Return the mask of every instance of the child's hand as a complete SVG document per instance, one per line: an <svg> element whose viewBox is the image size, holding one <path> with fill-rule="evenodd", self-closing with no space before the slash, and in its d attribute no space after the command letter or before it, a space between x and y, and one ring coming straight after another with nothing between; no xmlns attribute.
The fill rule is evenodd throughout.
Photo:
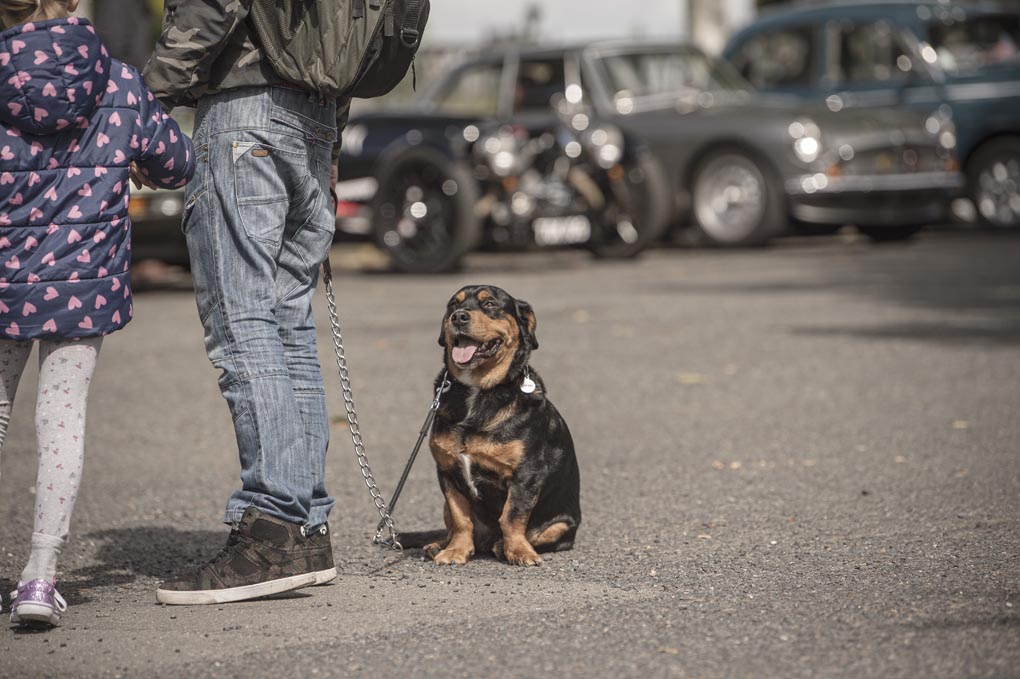
<svg viewBox="0 0 1020 679"><path fill-rule="evenodd" d="M144 186L157 191L159 187L153 183L141 173L140 169L136 163L132 162L130 165L130 177L136 189L140 189Z"/></svg>

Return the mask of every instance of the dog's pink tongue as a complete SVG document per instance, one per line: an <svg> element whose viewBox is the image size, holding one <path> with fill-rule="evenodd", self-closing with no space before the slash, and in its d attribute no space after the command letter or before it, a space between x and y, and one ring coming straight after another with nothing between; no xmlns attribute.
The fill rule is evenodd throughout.
<svg viewBox="0 0 1020 679"><path fill-rule="evenodd" d="M479 345L476 343L468 343L462 346L455 346L452 350L452 355L455 362L459 364L463 364L469 362L474 355Z"/></svg>

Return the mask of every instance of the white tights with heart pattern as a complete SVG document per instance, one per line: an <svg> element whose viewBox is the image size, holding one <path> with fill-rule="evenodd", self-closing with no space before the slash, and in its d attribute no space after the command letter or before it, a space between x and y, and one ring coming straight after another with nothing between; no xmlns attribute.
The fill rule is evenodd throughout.
<svg viewBox="0 0 1020 679"><path fill-rule="evenodd" d="M60 549L67 537L71 515L78 492L82 475L87 395L102 342L102 337L88 339L38 342L40 367L35 417L38 459L32 552L21 579L24 583L39 578L54 579ZM35 342L0 341L0 448L5 440L19 382Z"/></svg>

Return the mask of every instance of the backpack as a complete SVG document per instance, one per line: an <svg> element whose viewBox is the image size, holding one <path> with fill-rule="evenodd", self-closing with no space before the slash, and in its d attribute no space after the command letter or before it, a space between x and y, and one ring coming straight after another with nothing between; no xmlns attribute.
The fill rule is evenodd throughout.
<svg viewBox="0 0 1020 679"><path fill-rule="evenodd" d="M325 96L371 98L388 93L402 80L413 63L429 14L430 0L253 0L248 20L263 54L277 74L287 81L320 93Z"/></svg>

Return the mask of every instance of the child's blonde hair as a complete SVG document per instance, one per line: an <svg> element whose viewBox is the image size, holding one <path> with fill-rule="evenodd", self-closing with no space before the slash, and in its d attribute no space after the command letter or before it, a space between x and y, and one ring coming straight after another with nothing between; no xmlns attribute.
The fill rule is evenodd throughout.
<svg viewBox="0 0 1020 679"><path fill-rule="evenodd" d="M7 27L32 21L65 18L70 14L68 6L70 0L0 0L0 16Z"/></svg>

